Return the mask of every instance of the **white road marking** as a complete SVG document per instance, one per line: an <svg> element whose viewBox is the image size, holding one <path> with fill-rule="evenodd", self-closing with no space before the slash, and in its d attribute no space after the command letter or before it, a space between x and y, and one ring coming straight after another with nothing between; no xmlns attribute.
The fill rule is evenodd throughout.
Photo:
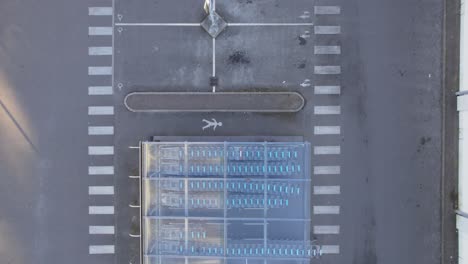
<svg viewBox="0 0 468 264"><path fill-rule="evenodd" d="M215 77L216 75L216 40L214 37L212 40L212 76ZM216 92L216 86L213 86L212 88L212 92Z"/></svg>
<svg viewBox="0 0 468 264"><path fill-rule="evenodd" d="M115 229L114 226L89 226L89 234L113 234L115 233Z"/></svg>
<svg viewBox="0 0 468 264"><path fill-rule="evenodd" d="M194 26L199 27L200 25L200 23L115 23L116 26L177 26Z"/></svg>
<svg viewBox="0 0 468 264"><path fill-rule="evenodd" d="M89 146L88 149L88 155L113 155L114 153L114 147L112 146Z"/></svg>
<svg viewBox="0 0 468 264"><path fill-rule="evenodd" d="M340 126L315 126L314 129L314 134L317 135L337 135L341 133L341 129Z"/></svg>
<svg viewBox="0 0 468 264"><path fill-rule="evenodd" d="M299 85L302 87L307 87L311 86L311 84L310 79L306 79Z"/></svg>
<svg viewBox="0 0 468 264"><path fill-rule="evenodd" d="M114 214L114 206L89 206L89 214L92 215L105 215Z"/></svg>
<svg viewBox="0 0 468 264"><path fill-rule="evenodd" d="M335 15L340 14L340 10L341 11L339 6L315 6L314 9L314 13L317 15Z"/></svg>
<svg viewBox="0 0 468 264"><path fill-rule="evenodd" d="M339 95L341 92L341 87L339 86L315 86L314 89L314 93L318 95Z"/></svg>
<svg viewBox="0 0 468 264"><path fill-rule="evenodd" d="M317 34L340 34L341 32L341 27L339 26L314 26L314 33Z"/></svg>
<svg viewBox="0 0 468 264"><path fill-rule="evenodd" d="M323 254L338 254L340 253L340 249L339 245L322 245L321 249Z"/></svg>
<svg viewBox="0 0 468 264"><path fill-rule="evenodd" d="M313 214L317 215L322 214L340 214L340 206L313 206Z"/></svg>
<svg viewBox="0 0 468 264"><path fill-rule="evenodd" d="M113 115L114 113L114 107L112 106L89 106L88 109L88 115Z"/></svg>
<svg viewBox="0 0 468 264"><path fill-rule="evenodd" d="M89 27L88 30L88 34L91 36L112 36L113 32L113 28L111 27Z"/></svg>
<svg viewBox="0 0 468 264"><path fill-rule="evenodd" d="M104 66L94 66L92 67L88 67L88 75L112 75L112 67Z"/></svg>
<svg viewBox="0 0 468 264"><path fill-rule="evenodd" d="M90 245L89 248L89 254L114 254L115 252L115 250L114 245Z"/></svg>
<svg viewBox="0 0 468 264"><path fill-rule="evenodd" d="M114 187L112 186L89 186L88 189L88 194L91 195L113 195L114 193Z"/></svg>
<svg viewBox="0 0 468 264"><path fill-rule="evenodd" d="M337 115L341 113L341 107L339 106L315 106L314 109L314 114L319 115Z"/></svg>
<svg viewBox="0 0 468 264"><path fill-rule="evenodd" d="M112 95L113 93L113 91L112 86L91 86L89 87L88 88L88 95Z"/></svg>
<svg viewBox="0 0 468 264"><path fill-rule="evenodd" d="M88 135L113 135L114 133L114 127L112 126L89 126L88 129Z"/></svg>
<svg viewBox="0 0 468 264"><path fill-rule="evenodd" d="M89 7L88 10L88 14L91 16L109 16L113 14L113 10L112 7Z"/></svg>
<svg viewBox="0 0 468 264"><path fill-rule="evenodd" d="M341 46L335 46L332 45L328 46L314 46L314 54L319 55L337 55L341 53Z"/></svg>
<svg viewBox="0 0 468 264"><path fill-rule="evenodd" d="M89 47L88 50L88 55L93 56L110 55L112 55L112 47L102 46L104 47Z"/></svg>
<svg viewBox="0 0 468 264"><path fill-rule="evenodd" d="M112 166L89 166L88 169L88 174L91 175L110 175L114 174L114 167Z"/></svg>
<svg viewBox="0 0 468 264"><path fill-rule="evenodd" d="M313 194L316 195L339 195L340 193L340 186L314 186L313 189Z"/></svg>
<svg viewBox="0 0 468 264"><path fill-rule="evenodd" d="M314 149L314 155L336 155L340 154L341 149L340 146L315 146Z"/></svg>
<svg viewBox="0 0 468 264"><path fill-rule="evenodd" d="M314 73L317 74L321 75L336 74L340 74L341 72L341 66L337 66L331 65L333 66L314 66Z"/></svg>
<svg viewBox="0 0 468 264"><path fill-rule="evenodd" d="M340 174L340 166L314 166L314 174L317 175L329 175Z"/></svg>
<svg viewBox="0 0 468 264"><path fill-rule="evenodd" d="M227 23L229 27L230 26L313 26L313 23Z"/></svg>
<svg viewBox="0 0 468 264"><path fill-rule="evenodd" d="M315 234L339 234L340 232L340 226L338 225L317 225L313 227L314 233Z"/></svg>

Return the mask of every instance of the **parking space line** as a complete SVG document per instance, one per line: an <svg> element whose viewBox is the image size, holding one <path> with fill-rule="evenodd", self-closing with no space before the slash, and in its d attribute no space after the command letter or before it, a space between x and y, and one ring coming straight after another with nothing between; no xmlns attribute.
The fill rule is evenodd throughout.
<svg viewBox="0 0 468 264"><path fill-rule="evenodd" d="M313 206L313 214L317 215L324 214L339 214L340 212L340 206Z"/></svg>
<svg viewBox="0 0 468 264"><path fill-rule="evenodd" d="M341 11L339 6L315 6L314 9L314 13L317 15L335 15L340 14L340 10Z"/></svg>
<svg viewBox="0 0 468 264"><path fill-rule="evenodd" d="M114 107L112 106L89 106L88 109L88 115L113 115L114 113Z"/></svg>
<svg viewBox="0 0 468 264"><path fill-rule="evenodd" d="M114 153L114 147L112 146L89 146L88 149L88 155L113 155Z"/></svg>
<svg viewBox="0 0 468 264"><path fill-rule="evenodd" d="M113 28L111 27L89 27L88 30L88 34L91 36L112 36L113 32Z"/></svg>
<svg viewBox="0 0 468 264"><path fill-rule="evenodd" d="M114 187L112 186L89 186L88 189L88 194L91 195L113 195L114 193Z"/></svg>
<svg viewBox="0 0 468 264"><path fill-rule="evenodd" d="M326 66L314 66L314 74L323 75L329 75L334 74L332 75L340 74L341 72L341 66L332 65L328 65Z"/></svg>
<svg viewBox="0 0 468 264"><path fill-rule="evenodd" d="M314 89L314 94L319 95L339 95L341 92L341 87L339 86L315 86Z"/></svg>
<svg viewBox="0 0 468 264"><path fill-rule="evenodd" d="M314 174L317 175L329 175L340 174L340 166L314 166Z"/></svg>
<svg viewBox="0 0 468 264"><path fill-rule="evenodd" d="M88 87L88 95L112 95L113 93L112 86L92 86Z"/></svg>
<svg viewBox="0 0 468 264"><path fill-rule="evenodd" d="M114 254L115 252L115 250L114 245L90 245L89 248L89 254Z"/></svg>
<svg viewBox="0 0 468 264"><path fill-rule="evenodd" d="M322 245L321 249L323 254L338 254L340 253L340 249L339 245Z"/></svg>
<svg viewBox="0 0 468 264"><path fill-rule="evenodd" d="M113 135L114 133L114 127L112 126L89 126L88 129L88 135Z"/></svg>
<svg viewBox="0 0 468 264"><path fill-rule="evenodd" d="M104 46L100 47L88 47L88 55L93 56L111 55L112 55L112 47L109 47Z"/></svg>
<svg viewBox="0 0 468 264"><path fill-rule="evenodd" d="M314 26L314 33L317 34L329 35L330 34L340 34L341 32L341 27L339 26Z"/></svg>
<svg viewBox="0 0 468 264"><path fill-rule="evenodd" d="M113 10L112 7L89 7L88 10L88 15L93 16L110 16L113 14Z"/></svg>
<svg viewBox="0 0 468 264"><path fill-rule="evenodd" d="M314 134L317 135L337 135L341 133L341 129L340 126L315 126L314 129Z"/></svg>
<svg viewBox="0 0 468 264"><path fill-rule="evenodd" d="M340 186L338 185L334 186L313 186L313 194L316 195L339 195L340 193Z"/></svg>
<svg viewBox="0 0 468 264"><path fill-rule="evenodd" d="M341 107L339 106L315 106L314 109L314 114L319 115L336 115L341 114Z"/></svg>
<svg viewBox="0 0 468 264"><path fill-rule="evenodd" d="M89 234L113 234L115 233L115 229L114 226L89 226Z"/></svg>
<svg viewBox="0 0 468 264"><path fill-rule="evenodd" d="M113 175L114 173L114 167L112 166L89 166L88 169L88 174L91 175Z"/></svg>
<svg viewBox="0 0 468 264"><path fill-rule="evenodd" d="M338 225L317 225L313 227L313 230L314 234L339 234L340 232L340 226Z"/></svg>
<svg viewBox="0 0 468 264"><path fill-rule="evenodd" d="M314 46L314 54L319 55L336 55L341 54L341 46L338 46L331 45L327 46Z"/></svg>
<svg viewBox="0 0 468 264"><path fill-rule="evenodd" d="M105 215L114 214L114 206L89 206L89 214L92 215Z"/></svg>
<svg viewBox="0 0 468 264"><path fill-rule="evenodd" d="M336 155L340 154L341 148L340 146L315 146L314 149L314 155Z"/></svg>
<svg viewBox="0 0 468 264"><path fill-rule="evenodd" d="M112 75L112 67L106 66L90 66L92 67L88 67L88 75Z"/></svg>

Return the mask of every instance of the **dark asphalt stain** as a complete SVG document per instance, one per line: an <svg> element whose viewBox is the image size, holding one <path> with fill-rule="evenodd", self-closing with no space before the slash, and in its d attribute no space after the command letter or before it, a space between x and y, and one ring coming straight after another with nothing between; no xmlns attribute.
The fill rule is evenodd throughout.
<svg viewBox="0 0 468 264"><path fill-rule="evenodd" d="M429 142L431 141L431 137L421 137L420 140L420 145L424 145Z"/></svg>
<svg viewBox="0 0 468 264"><path fill-rule="evenodd" d="M300 36L299 35L297 39L299 40L299 45L306 45L307 41L306 39Z"/></svg>
<svg viewBox="0 0 468 264"><path fill-rule="evenodd" d="M297 64L296 62L296 67L299 69L304 69L306 66L306 62L308 62L304 59L300 60Z"/></svg>
<svg viewBox="0 0 468 264"><path fill-rule="evenodd" d="M247 55L245 51L236 51L229 55L229 56L228 60L229 64L248 64L250 63L250 59Z"/></svg>

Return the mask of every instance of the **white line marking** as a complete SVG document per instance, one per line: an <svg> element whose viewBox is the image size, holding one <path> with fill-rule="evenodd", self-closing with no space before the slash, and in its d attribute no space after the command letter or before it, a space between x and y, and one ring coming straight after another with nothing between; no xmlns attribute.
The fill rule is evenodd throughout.
<svg viewBox="0 0 468 264"><path fill-rule="evenodd" d="M113 195L114 193L114 187L112 186L89 186L88 189L88 194L91 195Z"/></svg>
<svg viewBox="0 0 468 264"><path fill-rule="evenodd" d="M338 254L340 253L340 249L339 245L322 245L321 249L323 254Z"/></svg>
<svg viewBox="0 0 468 264"><path fill-rule="evenodd" d="M341 54L341 46L314 46L314 54L319 55L336 55Z"/></svg>
<svg viewBox="0 0 468 264"><path fill-rule="evenodd" d="M191 27L200 26L200 23L115 23L116 26L176 26L174 27L181 26L189 26Z"/></svg>
<svg viewBox="0 0 468 264"><path fill-rule="evenodd" d="M341 27L339 26L314 26L314 33L317 34L340 34L341 32Z"/></svg>
<svg viewBox="0 0 468 264"><path fill-rule="evenodd" d="M315 146L314 149L314 155L336 155L340 154L341 149L340 146Z"/></svg>
<svg viewBox="0 0 468 264"><path fill-rule="evenodd" d="M314 93L318 95L339 95L341 92L341 87L339 86L315 86L314 89Z"/></svg>
<svg viewBox="0 0 468 264"><path fill-rule="evenodd" d="M112 126L89 126L88 129L88 135L113 135L114 133L114 127Z"/></svg>
<svg viewBox="0 0 468 264"><path fill-rule="evenodd" d="M108 47L104 46L102 47L89 47L88 50L88 55L93 56L110 55L112 55L112 47Z"/></svg>
<svg viewBox="0 0 468 264"><path fill-rule="evenodd" d="M314 9L314 13L317 15L335 15L340 14L340 10L341 11L339 6L315 6Z"/></svg>
<svg viewBox="0 0 468 264"><path fill-rule="evenodd" d="M313 214L317 215L322 214L340 214L340 206L313 206Z"/></svg>
<svg viewBox="0 0 468 264"><path fill-rule="evenodd" d="M88 149L88 155L113 155L114 153L114 147L112 146L89 146Z"/></svg>
<svg viewBox="0 0 468 264"><path fill-rule="evenodd" d="M89 27L88 30L88 34L91 36L111 36L113 32L113 28L111 27Z"/></svg>
<svg viewBox="0 0 468 264"><path fill-rule="evenodd" d="M91 16L109 16L113 14L113 10L112 7L89 7L88 10L88 14Z"/></svg>
<svg viewBox="0 0 468 264"><path fill-rule="evenodd" d="M314 66L314 73L317 74L323 75L332 74L340 74L341 72L341 66Z"/></svg>
<svg viewBox="0 0 468 264"><path fill-rule="evenodd" d="M113 115L114 113L114 107L112 106L89 106L88 109L88 115Z"/></svg>
<svg viewBox="0 0 468 264"><path fill-rule="evenodd" d="M89 206L89 214L92 215L105 215L114 214L114 206Z"/></svg>
<svg viewBox="0 0 468 264"><path fill-rule="evenodd" d="M338 225L318 225L313 227L314 230L314 234L339 234L340 232L340 226Z"/></svg>
<svg viewBox="0 0 468 264"><path fill-rule="evenodd" d="M216 40L214 37L212 40L212 76L215 77L216 75ZM213 93L216 92L216 86L214 86L213 85L212 90Z"/></svg>
<svg viewBox="0 0 468 264"><path fill-rule="evenodd" d="M339 195L340 193L340 186L314 186L313 189L313 194L316 195Z"/></svg>
<svg viewBox="0 0 468 264"><path fill-rule="evenodd" d="M89 234L115 234L115 230L114 226L89 226Z"/></svg>
<svg viewBox="0 0 468 264"><path fill-rule="evenodd" d="M91 86L89 87L88 88L88 95L112 95L113 93L113 91L112 86Z"/></svg>
<svg viewBox="0 0 468 264"><path fill-rule="evenodd" d="M92 67L88 67L88 75L112 75L112 67L104 66L96 66Z"/></svg>
<svg viewBox="0 0 468 264"><path fill-rule="evenodd" d="M319 115L337 115L341 114L341 107L339 106L315 106L314 109L314 114Z"/></svg>
<svg viewBox="0 0 468 264"><path fill-rule="evenodd" d="M110 175L114 174L114 167L112 166L89 166L88 169L88 174L91 175Z"/></svg>
<svg viewBox="0 0 468 264"><path fill-rule="evenodd" d="M229 27L230 26L313 26L313 23L227 23Z"/></svg>
<svg viewBox="0 0 468 264"><path fill-rule="evenodd" d="M340 126L315 126L314 129L314 134L317 135L337 135L341 133L341 131Z"/></svg>
<svg viewBox="0 0 468 264"><path fill-rule="evenodd" d="M89 254L114 254L115 252L114 245L90 245L89 248Z"/></svg>
<svg viewBox="0 0 468 264"><path fill-rule="evenodd" d="M327 175L340 174L340 166L314 166L314 174L317 175Z"/></svg>

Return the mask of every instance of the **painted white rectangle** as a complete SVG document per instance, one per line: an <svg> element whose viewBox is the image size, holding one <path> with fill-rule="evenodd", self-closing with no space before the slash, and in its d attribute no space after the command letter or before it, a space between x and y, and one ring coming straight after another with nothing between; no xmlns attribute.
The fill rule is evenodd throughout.
<svg viewBox="0 0 468 264"><path fill-rule="evenodd" d="M114 133L114 127L112 126L89 126L88 129L88 135L113 135Z"/></svg>
<svg viewBox="0 0 468 264"><path fill-rule="evenodd" d="M340 146L315 146L314 149L314 155L336 155L340 154L341 149Z"/></svg>
<svg viewBox="0 0 468 264"><path fill-rule="evenodd" d="M114 254L115 252L115 250L114 245L90 245L89 248L89 254Z"/></svg>
<svg viewBox="0 0 468 264"><path fill-rule="evenodd" d="M114 107L112 106L89 106L88 109L88 115L113 115L114 113Z"/></svg>
<svg viewBox="0 0 468 264"><path fill-rule="evenodd" d="M89 87L88 88L88 95L112 95L113 93L113 91L112 86L91 86Z"/></svg>
<svg viewBox="0 0 468 264"><path fill-rule="evenodd" d="M115 233L115 229L114 226L89 226L89 234L113 234Z"/></svg>
<svg viewBox="0 0 468 264"><path fill-rule="evenodd" d="M114 214L114 206L89 206L89 214L92 215L109 215Z"/></svg>
<svg viewBox="0 0 468 264"><path fill-rule="evenodd" d="M113 195L114 193L114 187L112 186L89 186L88 189L88 194L91 195Z"/></svg>
<svg viewBox="0 0 468 264"><path fill-rule="evenodd" d="M88 34L91 36L112 36L113 32L113 28L111 27L89 27L88 30Z"/></svg>
<svg viewBox="0 0 468 264"><path fill-rule="evenodd" d="M313 206L313 214L317 215L322 214L339 214L340 212L340 206Z"/></svg>
<svg viewBox="0 0 468 264"><path fill-rule="evenodd" d="M89 7L88 10L88 14L91 16L109 16L113 14L113 10L112 7Z"/></svg>
<svg viewBox="0 0 468 264"><path fill-rule="evenodd" d="M88 67L88 75L112 75L112 67L106 66L90 66L92 67Z"/></svg>
<svg viewBox="0 0 468 264"><path fill-rule="evenodd" d="M316 195L339 195L340 193L340 186L314 186L313 189L313 194Z"/></svg>
<svg viewBox="0 0 468 264"><path fill-rule="evenodd" d="M88 55L93 56L99 56L108 55L112 55L112 47L89 47L88 50Z"/></svg>
<svg viewBox="0 0 468 264"><path fill-rule="evenodd" d="M340 74L341 72L341 66L331 65L327 65L325 66L314 66L314 74L323 75L333 75Z"/></svg>
<svg viewBox="0 0 468 264"><path fill-rule="evenodd" d="M315 86L314 89L314 93L318 95L339 95L341 92L341 87L339 86Z"/></svg>
<svg viewBox="0 0 468 264"><path fill-rule="evenodd" d="M314 134L317 135L337 135L341 133L341 129L340 126L315 126L314 129Z"/></svg>
<svg viewBox="0 0 468 264"><path fill-rule="evenodd" d="M113 155L114 153L114 147L112 146L89 146L88 149L88 155Z"/></svg>
<svg viewBox="0 0 468 264"><path fill-rule="evenodd" d="M314 46L314 54L321 55L336 55L341 54L341 47L339 46L334 46L330 45L332 46Z"/></svg>
<svg viewBox="0 0 468 264"><path fill-rule="evenodd" d="M315 6L314 9L314 13L317 15L335 15L340 14L341 9L340 8L339 6Z"/></svg>
<svg viewBox="0 0 468 264"><path fill-rule="evenodd" d="M91 175L110 175L114 174L114 167L112 166L89 166L88 169L88 174Z"/></svg>
<svg viewBox="0 0 468 264"><path fill-rule="evenodd" d="M315 106L314 109L314 114L319 115L337 115L341 114L341 107L339 106Z"/></svg>
<svg viewBox="0 0 468 264"><path fill-rule="evenodd" d="M338 254L340 253L340 249L339 245L322 245L321 249L323 254Z"/></svg>
<svg viewBox="0 0 468 264"><path fill-rule="evenodd" d="M340 174L340 166L314 166L314 174L317 175L331 175Z"/></svg>
<svg viewBox="0 0 468 264"><path fill-rule="evenodd" d="M314 26L314 33L317 34L340 34L341 32L341 27L339 26Z"/></svg>
<svg viewBox="0 0 468 264"><path fill-rule="evenodd" d="M314 233L315 234L339 234L340 232L340 226L338 225L317 225L313 227Z"/></svg>

